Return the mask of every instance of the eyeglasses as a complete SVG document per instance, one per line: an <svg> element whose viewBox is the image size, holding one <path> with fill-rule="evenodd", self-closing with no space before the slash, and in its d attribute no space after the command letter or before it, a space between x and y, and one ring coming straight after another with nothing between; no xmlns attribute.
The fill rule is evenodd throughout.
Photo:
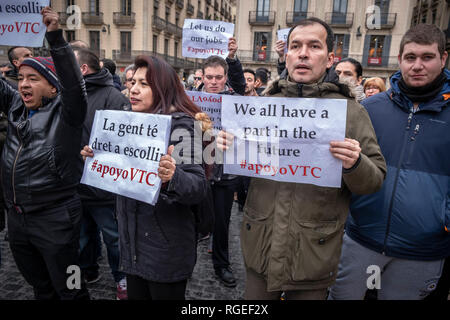
<svg viewBox="0 0 450 320"><path fill-rule="evenodd" d="M199 77L194 77L194 80L201 80L203 78Z"/></svg>

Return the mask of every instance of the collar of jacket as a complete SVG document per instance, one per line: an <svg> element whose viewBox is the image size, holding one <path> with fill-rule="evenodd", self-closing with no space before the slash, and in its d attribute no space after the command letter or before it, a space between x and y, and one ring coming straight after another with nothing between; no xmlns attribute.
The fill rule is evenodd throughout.
<svg viewBox="0 0 450 320"><path fill-rule="evenodd" d="M448 106L450 102L450 72L448 69L444 69L444 72L447 77L447 80L442 89L440 93L433 99L427 102L419 104L419 110L424 110L437 112L441 112L443 107ZM398 84L402 76L401 71L397 71L390 79L391 88L387 92L388 96L401 108L407 112L411 112L410 111L413 106L412 101L402 93L400 89Z"/></svg>
<svg viewBox="0 0 450 320"><path fill-rule="evenodd" d="M223 91L216 94L233 94L234 92L234 90L227 84L225 84L225 87ZM207 93L204 86L204 83L202 83L197 90L198 91Z"/></svg>
<svg viewBox="0 0 450 320"><path fill-rule="evenodd" d="M264 92L270 95L281 93L286 96L311 97L321 97L324 93L335 92L343 94L346 97L351 98L352 96L348 86L339 82L339 78L333 68L327 70L316 83L308 84L302 84L291 81L291 80L287 72L283 72L279 80L275 80Z"/></svg>

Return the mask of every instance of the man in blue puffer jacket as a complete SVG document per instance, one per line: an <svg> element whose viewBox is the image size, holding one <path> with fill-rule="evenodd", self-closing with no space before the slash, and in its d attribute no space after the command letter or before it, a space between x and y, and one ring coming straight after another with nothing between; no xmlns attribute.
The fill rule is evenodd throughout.
<svg viewBox="0 0 450 320"><path fill-rule="evenodd" d="M364 196L353 195L344 240L338 275L335 285L331 289L329 299L363 299L366 289L379 288L378 299L423 299L434 290L441 274L444 259L450 255L450 73L445 67L448 54L445 50L446 37L436 26L421 24L412 28L404 35L400 47L399 59L400 71L391 77L391 89L363 101L372 121L380 146L388 167L386 178L382 189L376 193Z"/></svg>

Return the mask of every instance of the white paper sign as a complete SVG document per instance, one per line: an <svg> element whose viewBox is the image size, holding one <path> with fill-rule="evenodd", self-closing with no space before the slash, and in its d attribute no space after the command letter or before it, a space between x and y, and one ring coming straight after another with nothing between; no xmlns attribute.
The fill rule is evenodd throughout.
<svg viewBox="0 0 450 320"><path fill-rule="evenodd" d="M213 123L213 129L217 132L222 129L221 124L221 113L222 99L222 95L196 91L186 91L186 93L193 102L198 106L199 106L202 111L208 115Z"/></svg>
<svg viewBox="0 0 450 320"><path fill-rule="evenodd" d="M234 24L221 21L215 21L195 19L185 19L183 28L182 51L183 57L196 58L200 58L205 59L213 55L217 55L226 58L228 54L228 41L230 37L233 37L234 31Z"/></svg>
<svg viewBox="0 0 450 320"><path fill-rule="evenodd" d="M81 183L105 190L154 205L158 199L161 182L157 171L160 159L166 152L170 134L171 116L121 111L100 110L96 111L89 144L94 152L94 157L86 159Z"/></svg>
<svg viewBox="0 0 450 320"><path fill-rule="evenodd" d="M281 40L285 41L285 54L287 51L287 42L288 36L290 29L291 28L284 28L286 29L281 29L277 31L277 34L278 40Z"/></svg>
<svg viewBox="0 0 450 320"><path fill-rule="evenodd" d="M345 139L345 134L347 103L345 99L272 98L267 97L248 97L222 96L222 127L236 136L234 147L229 149L225 154L224 173L256 177L286 182L304 183L327 187L341 188L342 162L331 155L329 142L334 140L341 141Z"/></svg>
<svg viewBox="0 0 450 320"><path fill-rule="evenodd" d="M42 47L46 29L46 27L42 20L43 18L40 13L43 8L49 5L49 0L2 0L0 3L0 45L17 46L38 47Z"/></svg>

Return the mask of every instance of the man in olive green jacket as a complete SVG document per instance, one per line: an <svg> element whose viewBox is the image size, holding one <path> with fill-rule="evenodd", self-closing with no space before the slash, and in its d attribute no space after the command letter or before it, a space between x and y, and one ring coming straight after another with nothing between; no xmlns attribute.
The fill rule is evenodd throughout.
<svg viewBox="0 0 450 320"><path fill-rule="evenodd" d="M346 140L330 142L330 151L334 157L343 161L342 188L328 188L305 184L288 183L256 178L252 178L245 207L241 235L241 244L247 273L245 299L279 299L283 291L288 299L325 299L328 287L335 282L341 249L344 226L348 212L351 193L360 194L367 194L375 192L381 188L386 172L386 165L377 142L376 136L367 112L351 95L347 86L338 83L338 78L332 67L334 59L333 48L334 34L327 24L317 18L310 18L302 21L290 31L288 39L288 51L286 55L286 74L265 90L265 96L340 99L347 99ZM226 149L230 146L232 135L222 131L216 140L220 148Z"/></svg>

